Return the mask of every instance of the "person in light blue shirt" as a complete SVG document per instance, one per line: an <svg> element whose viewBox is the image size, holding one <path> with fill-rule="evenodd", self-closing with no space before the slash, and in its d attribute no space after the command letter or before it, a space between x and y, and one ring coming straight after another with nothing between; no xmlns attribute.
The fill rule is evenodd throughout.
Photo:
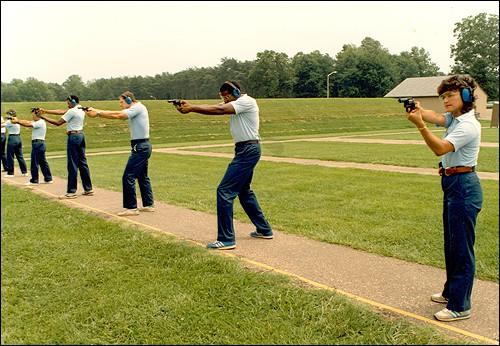
<svg viewBox="0 0 500 346"><path fill-rule="evenodd" d="M184 114L192 112L208 115L230 115L230 131L235 143L235 157L229 165L224 176L217 189L217 205L218 227L217 240L206 245L208 249L227 250L236 248L236 242L233 221L233 210L234 200L237 196L244 210L257 229L249 234L252 238L273 239L273 231L262 210L255 194L250 185L252 181L255 168L260 159L261 155L259 128L259 108L255 99L246 94L241 92L241 86L235 81L224 81L219 90L223 103L215 105L194 105L184 101L176 106L178 111Z"/></svg>
<svg viewBox="0 0 500 346"><path fill-rule="evenodd" d="M38 170L40 169L44 178L44 183L49 184L53 183L52 176L49 165L46 158L46 148L45 139L47 130L45 121L38 116L38 111L33 109L32 113L33 121L24 120L13 117L12 122L28 128L32 128L32 144L30 168L31 174L31 178L26 185L38 185L39 181L39 177Z"/></svg>
<svg viewBox="0 0 500 346"><path fill-rule="evenodd" d="M123 204L124 210L118 213L119 216L129 216L138 215L139 211L150 212L155 211L152 187L148 172L149 159L152 153L152 145L149 139L149 114L147 109L142 103L137 101L133 93L128 90L119 96L119 104L122 109L121 111L110 111L102 110L90 107L86 110L86 114L93 118L100 117L110 119L127 119L129 126L131 138L131 146L132 150L122 177L123 197ZM141 191L142 207L138 209L136 195L136 180L137 180Z"/></svg>
<svg viewBox="0 0 500 346"><path fill-rule="evenodd" d="M431 295L431 300L438 303L447 304L445 308L433 315L437 319L445 322L471 318L471 296L475 271L475 259L474 248L476 219L482 207L483 197L482 190L479 179L475 171L478 159L481 137L481 126L475 116L474 106L476 83L469 75L454 75L442 81L437 91L444 103L446 114L439 114L434 111L424 109L417 101L415 110L407 113L408 119L416 125L427 145L437 156L441 156L439 173L442 177L441 184L444 195L443 208L444 249L447 278L442 292ZM433 134L426 126L426 122L446 127L446 131L442 139Z"/></svg>
<svg viewBox="0 0 500 346"><path fill-rule="evenodd" d="M80 105L78 96L74 95L69 95L66 100L68 110L47 110L43 108L39 108L39 116L51 124L60 126L66 123L67 145L67 162L68 178L66 194L58 197L64 199L71 199L76 198L78 170L80 172L80 176L84 190L82 195L86 196L90 196L94 195L90 174L90 170L87 161L85 152L86 148L85 136L83 130L85 114ZM43 114L48 114L61 115L61 118L56 120L47 117Z"/></svg>
<svg viewBox="0 0 500 346"><path fill-rule="evenodd" d="M6 168L7 172L3 177L14 177L14 156L15 156L19 164L22 176L27 176L27 166L23 156L22 141L20 134L20 125L12 122L12 119L16 116L16 112L14 109L10 109L6 112L7 116L7 121L4 123L2 123L2 128L5 127L9 134L7 142Z"/></svg>

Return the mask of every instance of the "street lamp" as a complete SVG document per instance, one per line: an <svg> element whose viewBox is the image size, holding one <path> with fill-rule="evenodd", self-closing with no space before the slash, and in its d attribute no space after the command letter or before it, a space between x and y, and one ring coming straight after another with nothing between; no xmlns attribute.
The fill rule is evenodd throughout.
<svg viewBox="0 0 500 346"><path fill-rule="evenodd" d="M334 71L330 73L327 76L327 98L329 98L329 79L330 75L335 74L336 74L336 71Z"/></svg>

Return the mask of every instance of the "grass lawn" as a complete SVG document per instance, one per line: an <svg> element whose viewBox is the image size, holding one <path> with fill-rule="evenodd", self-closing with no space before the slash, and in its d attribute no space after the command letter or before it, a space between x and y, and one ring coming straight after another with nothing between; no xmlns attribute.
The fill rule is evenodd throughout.
<svg viewBox="0 0 500 346"><path fill-rule="evenodd" d="M371 138L388 139L411 140L423 140L422 136L416 130L405 133L397 134L384 134L382 133L378 134L374 134L370 136L364 136L360 138ZM481 133L481 142L488 142L499 143L499 128L482 128ZM444 133L444 129L435 128L431 128L432 132L438 137L442 138Z"/></svg>
<svg viewBox="0 0 500 346"><path fill-rule="evenodd" d="M265 214L274 228L288 233L300 235L326 242L345 245L370 252L443 268L444 263L441 214L442 195L439 176L428 176L349 169L335 169L323 167L264 162L260 162L257 167L252 185ZM182 156L169 154L154 153L150 161L150 175L156 200L214 214L216 210L215 192L230 159ZM476 242L477 277L498 282L498 250L499 246L498 227L498 182L483 180L484 204L478 219ZM121 191L121 176L129 155L107 155L88 157L93 183L97 186ZM50 164L54 174L63 177L67 176L65 159L51 159ZM239 221L250 222L236 200L235 205L235 216Z"/></svg>
<svg viewBox="0 0 500 346"><path fill-rule="evenodd" d="M278 136L289 136L337 133L349 133L359 131L372 131L392 129L413 128L404 115L403 106L393 99L358 99L259 99L261 130L261 136L268 139ZM182 115L170 104L165 101L150 100L143 103L148 107L150 118L150 136L154 144L181 143L196 141L219 140L231 141L228 116L205 116L197 114ZM128 147L130 138L127 121L87 118L85 124L86 143L88 148ZM21 119L31 120L30 108L36 106L48 109L67 109L66 102L40 102L35 104L31 102L7 103L1 103L2 114L9 108L14 108ZM49 152L65 150L66 141L65 126L57 127L47 124L47 147ZM119 110L118 101L81 101L83 106L92 106L103 109ZM25 151L30 152L31 130L23 128L21 134L25 147ZM198 100L195 104L218 104L221 100ZM55 119L60 116L50 116Z"/></svg>
<svg viewBox="0 0 500 346"><path fill-rule="evenodd" d="M435 156L429 148L425 145L399 144L376 144L336 142L328 142L296 142L274 143L264 143L262 146L262 155L284 157L289 157L338 161L380 164L414 167L437 168L440 158ZM482 172L499 172L498 148L482 147L480 151L477 169ZM213 147L200 149L191 149L195 151L220 152L233 153L234 147Z"/></svg>
<svg viewBox="0 0 500 346"><path fill-rule="evenodd" d="M452 344L463 344L464 340L450 339L432 327L409 323L403 319L375 313L372 309L327 291L301 287L285 276L246 269L239 261L210 253L204 249L182 243L168 236L139 230L133 227L110 222L76 209L72 209L24 190L2 184L2 289L2 344Z"/></svg>

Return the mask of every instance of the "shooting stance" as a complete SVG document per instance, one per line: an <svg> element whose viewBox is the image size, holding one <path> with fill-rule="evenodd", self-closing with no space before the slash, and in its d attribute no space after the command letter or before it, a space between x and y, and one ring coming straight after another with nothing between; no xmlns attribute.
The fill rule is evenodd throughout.
<svg viewBox="0 0 500 346"><path fill-rule="evenodd" d="M217 241L207 244L208 249L234 249L236 246L233 222L233 207L234 199L238 196L243 209L256 227L256 231L249 233L254 238L273 239L273 232L261 209L256 196L250 187L254 170L261 156L259 128L259 108L255 99L242 92L239 84L233 81L225 81L220 88L220 93L223 103L215 105L193 105L183 100L176 107L178 111L184 114L191 112L207 115L230 115L230 131L235 143L235 156L229 165L224 176L217 189L217 205L218 227Z"/></svg>
<svg viewBox="0 0 500 346"><path fill-rule="evenodd" d="M2 128L8 129L7 151L6 164L6 168L7 172L3 177L14 177L14 156L16 156L22 175L23 176L27 176L27 167L26 163L24 159L22 147L22 140L20 134L20 125L12 122L12 119L16 116L16 112L14 109L10 109L6 112L7 116L7 121L1 124Z"/></svg>
<svg viewBox="0 0 500 346"><path fill-rule="evenodd" d="M38 116L51 124L59 126L67 122L67 166L68 174L67 193L58 198L65 199L71 199L76 198L78 169L79 171L84 191L81 195L88 196L93 196L93 192L89 169L85 153L86 145L83 130L85 115L84 111L79 108L79 98L75 95L71 95L66 99L68 110L47 110L43 108L38 108ZM61 119L55 120L47 117L43 114L48 114L61 115Z"/></svg>
<svg viewBox="0 0 500 346"><path fill-rule="evenodd" d="M46 124L44 120L40 118L38 114L39 110L33 107L32 111L33 121L24 120L13 117L11 121L15 124L19 124L25 127L32 128L32 144L30 168L31 174L31 179L26 185L39 185L39 176L38 172L39 166L44 177L44 183L49 184L53 183L51 172L45 155L46 151L45 137L46 135Z"/></svg>
<svg viewBox="0 0 500 346"><path fill-rule="evenodd" d="M154 204L152 188L150 180L148 176L148 162L152 152L152 146L149 139L149 116L147 108L140 102L136 100L134 94L129 91L125 91L119 98L119 104L122 109L121 111L107 111L89 107L85 112L91 117L100 117L110 119L119 119L123 120L128 119L129 127L131 135L131 144L132 150L122 177L123 195L123 206L125 210L117 214L120 216L127 216L138 215L139 211L154 212ZM137 205L135 182L137 178L138 181L143 207L138 210Z"/></svg>
<svg viewBox="0 0 500 346"><path fill-rule="evenodd" d="M475 271L475 260L474 249L476 220L482 206L483 196L479 179L475 171L480 147L481 135L481 126L475 116L474 106L476 82L470 77L463 75L456 75L442 81L437 90L444 103L446 113L442 115L430 110L424 109L417 100L415 109L407 113L408 119L416 125L427 145L437 156L442 156L440 164L439 173L442 177L441 184L444 195L443 207L444 249L447 279L442 292L431 295L431 300L438 303L446 304L446 308L434 314L435 318L441 321L452 321L470 318L471 314L471 296ZM443 139L438 138L426 127L425 122L445 127L446 131Z"/></svg>

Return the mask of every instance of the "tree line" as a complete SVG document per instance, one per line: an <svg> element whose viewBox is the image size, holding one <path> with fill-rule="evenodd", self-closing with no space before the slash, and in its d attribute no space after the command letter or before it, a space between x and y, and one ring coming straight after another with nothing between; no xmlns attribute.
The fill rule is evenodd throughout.
<svg viewBox="0 0 500 346"><path fill-rule="evenodd" d="M26 81L14 79L9 83L1 83L1 102L63 100L70 94L76 94L83 100L101 100L116 99L125 90L131 90L140 100L177 98L194 99L212 99L218 97L218 88L226 80L237 80L245 91L257 98L289 98L330 97L382 97L393 88L406 78L444 75L432 61L429 54L424 48L414 47L399 54L392 54L378 41L367 36L359 46L347 43L334 58L317 50L307 54L300 52L291 57L284 53L268 50L258 53L254 61L241 61L228 57L221 59L221 63L214 67L192 68L172 74L165 72L152 76L140 76L96 79L85 83L79 75L71 75L60 85L56 83L47 83L29 77ZM451 73L468 73L475 78L491 99L498 99L498 43L499 39L498 24L498 16L483 13L476 16L468 17L455 25L454 35L458 42L450 47L455 61ZM331 75L327 92L327 74Z"/></svg>

